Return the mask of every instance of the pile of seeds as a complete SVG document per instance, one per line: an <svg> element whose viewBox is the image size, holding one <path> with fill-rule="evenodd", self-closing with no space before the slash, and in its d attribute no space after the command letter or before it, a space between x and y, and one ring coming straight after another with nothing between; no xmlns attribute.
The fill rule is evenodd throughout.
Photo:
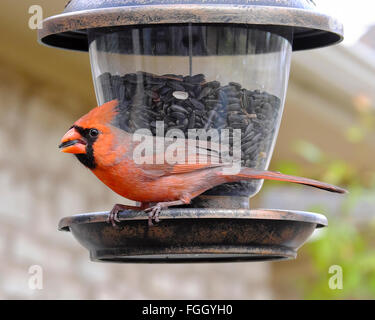
<svg viewBox="0 0 375 320"><path fill-rule="evenodd" d="M273 95L257 90L253 91L242 88L241 84L232 82L222 86L220 82L214 81L207 82L204 75L185 76L170 74L160 76L144 72L137 72L121 76L104 73L99 77L104 102L117 98L120 102L120 109L123 116L120 124L123 129L129 132L133 132L141 128L148 128L155 136L156 121L164 121L165 131L175 128L181 129L187 135L189 129L240 129L241 131L242 166L263 169L267 160L267 155L272 145L273 133L277 126L280 108L280 99ZM259 185L258 181L243 181L245 182L226 184L212 189L206 194L230 194L247 196L255 191Z"/></svg>

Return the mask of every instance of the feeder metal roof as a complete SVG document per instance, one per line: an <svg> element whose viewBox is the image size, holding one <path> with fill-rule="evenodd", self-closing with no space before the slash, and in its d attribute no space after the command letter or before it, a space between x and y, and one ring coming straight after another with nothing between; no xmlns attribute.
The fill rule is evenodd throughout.
<svg viewBox="0 0 375 320"><path fill-rule="evenodd" d="M43 21L43 28L39 30L38 38L41 43L55 47L67 49L84 51L88 51L87 29L103 27L142 25L194 23L199 24L241 24L293 28L293 50L300 50L316 48L330 45L340 42L343 38L343 26L338 20L319 11L312 0L163 0L70 0L62 13L48 18Z"/></svg>

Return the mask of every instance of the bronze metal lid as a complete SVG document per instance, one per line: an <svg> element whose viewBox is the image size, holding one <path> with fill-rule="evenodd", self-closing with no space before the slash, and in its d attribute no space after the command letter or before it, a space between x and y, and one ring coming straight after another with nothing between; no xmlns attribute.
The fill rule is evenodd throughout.
<svg viewBox="0 0 375 320"><path fill-rule="evenodd" d="M254 210L240 209L233 210L227 209L187 209L180 208L163 210L160 216L161 221L157 226L149 227L147 222L148 216L142 211L127 210L119 214L120 221L118 229L107 223L108 212L80 214L64 218L59 222L59 230L71 231L73 235L83 246L89 250L91 260L96 261L130 263L165 263L258 261L292 259L296 257L297 251L316 229L327 225L327 219L322 215L313 213L296 211L259 209Z"/></svg>
<svg viewBox="0 0 375 320"><path fill-rule="evenodd" d="M50 46L68 49L84 51L88 51L87 29L103 27L142 25L191 23L200 24L242 24L260 26L269 26L275 28L290 28L293 32L293 50L301 50L326 46L340 42L343 38L343 25L334 18L318 11L312 0L207 0L203 1L191 0L71 0L62 14L50 17L43 21L43 28L39 30L38 37L40 42Z"/></svg>

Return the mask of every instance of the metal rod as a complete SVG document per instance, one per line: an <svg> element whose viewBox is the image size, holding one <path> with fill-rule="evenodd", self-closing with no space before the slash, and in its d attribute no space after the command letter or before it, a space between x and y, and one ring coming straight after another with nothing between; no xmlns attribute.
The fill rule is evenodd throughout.
<svg viewBox="0 0 375 320"><path fill-rule="evenodd" d="M190 22L188 27L189 35L189 75L192 76L192 59L193 51L192 44L193 46L192 39L192 25Z"/></svg>

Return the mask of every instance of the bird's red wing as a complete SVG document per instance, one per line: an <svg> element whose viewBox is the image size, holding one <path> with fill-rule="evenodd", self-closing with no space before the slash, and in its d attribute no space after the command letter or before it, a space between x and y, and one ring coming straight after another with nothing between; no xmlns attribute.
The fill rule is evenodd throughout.
<svg viewBox="0 0 375 320"><path fill-rule="evenodd" d="M226 165L222 160L220 156L220 145L218 144L198 140L195 149L188 146L193 141L186 139L180 139L177 144L175 139L165 138L164 141L164 148L159 148L162 149L157 151L155 147L152 155L142 157L143 163L138 165L140 167L149 174L157 177L183 173L188 173L209 168L220 167ZM155 137L155 141L164 138Z"/></svg>

